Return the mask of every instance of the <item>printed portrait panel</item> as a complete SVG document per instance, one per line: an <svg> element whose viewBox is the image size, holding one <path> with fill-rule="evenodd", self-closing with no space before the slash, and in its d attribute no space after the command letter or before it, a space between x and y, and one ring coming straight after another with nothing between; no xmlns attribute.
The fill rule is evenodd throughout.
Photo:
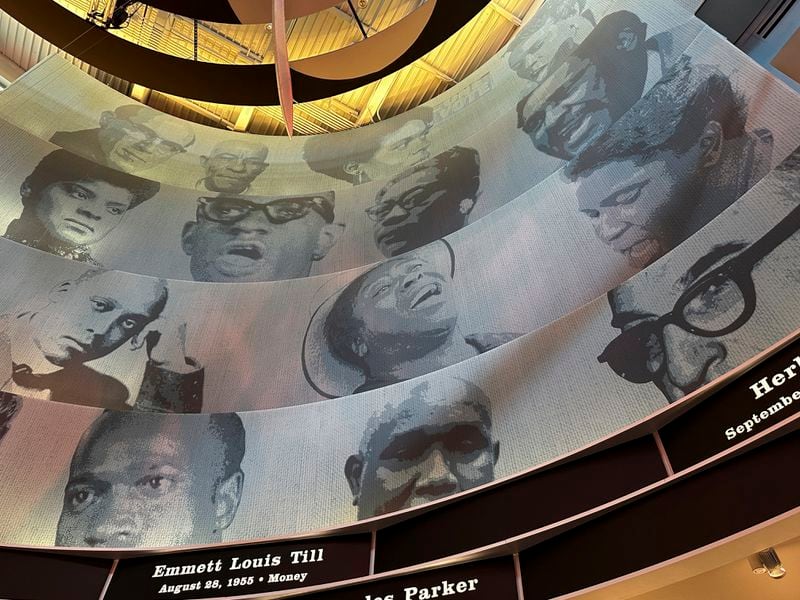
<svg viewBox="0 0 800 600"><path fill-rule="evenodd" d="M297 407L223 415L135 415L3 395L2 402L15 401L17 415L0 445L0 481L9 493L1 504L0 538L4 543L104 547L141 547L249 539L321 529L419 505L512 474L578 448L644 417L708 383L800 327L796 303L800 244L800 159L797 151L734 206L674 250L614 290L548 326L478 357L418 378L356 396Z"/></svg>
<svg viewBox="0 0 800 600"><path fill-rule="evenodd" d="M537 42L531 48L518 43L510 64L505 54L497 55L454 88L427 103L395 118L347 132L307 137L298 145L280 137L241 134L189 123L132 102L60 59L53 57L22 77L0 101L0 112L11 122L62 147L107 166L180 187L193 188L205 193L278 195L343 189L373 181L384 181L400 171L472 139L482 139L486 148L476 147L479 153L494 157L488 150L502 146L507 154L529 156L532 150L528 134L518 127L515 106L542 82L516 74L519 59L562 63L574 52L609 52L618 45L630 46L642 73L647 72L647 81L622 77L606 83L598 77L591 81L594 87L609 87L612 96L624 96L625 101L616 103L612 114L616 117L659 77L659 71L683 51L702 25L682 7L664 3L643 6L633 0L614 2L597 0L581 12L585 27L576 27L569 40L553 58L548 52L556 45ZM527 176L539 180L561 165L562 154L551 149L540 153L535 162L541 164ZM627 40L629 22L609 28L604 18L624 14L640 25L633 38ZM549 29L533 17L516 39L529 30ZM551 95L542 93L526 103L535 112L544 107L540 99ZM564 110L564 103L556 102L548 107L549 112ZM68 88L54 95L54 80ZM483 136L476 138L476 123L482 124ZM604 91L594 101L606 103ZM581 51L584 40L591 45ZM653 64L642 67L642 60Z"/></svg>
<svg viewBox="0 0 800 600"><path fill-rule="evenodd" d="M250 410L300 404L367 391L416 377L474 357L543 326L603 294L661 256L731 204L797 143L797 97L747 60L722 60L726 46L715 33L698 37L689 50L621 120L559 172L501 208L442 239L369 266L329 275L239 286L214 286L192 281L167 281L119 272L96 272L75 261L70 263L4 239L7 271L21 283L1 300L5 327L11 333L11 364L26 365L6 381L6 390L31 396L90 405L180 412ZM195 221L181 221L181 250L198 250L191 256L175 252L201 281L229 281L231 273L248 275L255 259L268 257L278 268L294 268L302 257L306 271L321 243L332 241L338 227L333 195L267 201L202 198L194 200ZM252 215L310 229L308 238L298 228L271 254L263 241L226 238L214 224L238 225ZM72 217L60 214L51 195L40 215L56 215L69 234L86 234L88 221L78 200ZM19 189L27 203L44 184L28 176ZM691 53L713 60L718 67L695 63ZM461 158L474 166L474 155L464 151ZM146 210L155 201L151 198L133 211ZM650 146L627 134L635 130ZM151 214L153 224L168 221ZM149 238L138 244L147 251Z"/></svg>

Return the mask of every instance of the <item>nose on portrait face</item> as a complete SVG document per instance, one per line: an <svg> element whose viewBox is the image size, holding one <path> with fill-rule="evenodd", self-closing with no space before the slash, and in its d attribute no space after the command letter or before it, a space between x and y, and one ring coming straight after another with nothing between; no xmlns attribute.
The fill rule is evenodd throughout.
<svg viewBox="0 0 800 600"><path fill-rule="evenodd" d="M719 339L702 337L692 334L677 326L670 324L662 330L664 371L660 381L655 382L670 401L674 401L696 390L712 380L720 373L727 356L727 348Z"/></svg>
<svg viewBox="0 0 800 600"><path fill-rule="evenodd" d="M146 529L146 520L142 505L131 497L131 492L128 486L121 485L112 487L104 497L85 512L82 541L85 545L96 547L135 547L140 545Z"/></svg>
<svg viewBox="0 0 800 600"><path fill-rule="evenodd" d="M450 495L459 491L459 482L452 470L452 457L447 456L440 448L434 447L419 468L419 476L416 483L414 496L430 501Z"/></svg>

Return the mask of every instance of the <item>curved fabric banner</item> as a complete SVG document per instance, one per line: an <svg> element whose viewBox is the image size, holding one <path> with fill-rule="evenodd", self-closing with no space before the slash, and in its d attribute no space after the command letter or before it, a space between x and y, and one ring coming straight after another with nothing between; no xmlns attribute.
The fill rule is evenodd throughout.
<svg viewBox="0 0 800 600"><path fill-rule="evenodd" d="M67 362L80 369L64 368L37 389L24 376L6 385L42 399L119 408L180 412L252 410L308 403L394 384L469 359L545 325L611 289L682 242L727 207L798 143L798 97L748 60L729 53L729 46L712 32L702 33L658 83L562 170L487 216L437 241L408 251L408 243L426 241L424 227L390 227L403 221L390 213L416 202L407 186L388 213L389 200L358 211L363 223L375 220L374 247L391 260L309 278L312 265L351 266L332 262L339 238L353 223L340 222L331 193L289 199L203 196L184 202L143 200L153 189L151 181L127 202L107 192L120 182L83 174L76 180L64 152L47 154L45 167L13 182L6 222L3 245L8 271L25 274L2 301L2 314L23 315L44 311L70 329L82 320L80 309L62 299L97 293L122 305L135 317L124 329L105 321L90 343L86 334L68 333ZM27 365L34 376L51 372L65 358L49 357L32 339L24 318L13 363ZM347 254L365 265L369 240L362 229ZM166 282L121 272L97 272L99 266L195 280ZM293 281L218 287L209 283L289 278ZM74 259L71 263L31 251L26 246ZM470 209L469 203L459 202L457 214ZM7 329L17 330L13 317Z"/></svg>
<svg viewBox="0 0 800 600"><path fill-rule="evenodd" d="M562 455L645 417L705 385L796 330L800 325L796 303L800 246L800 152L796 152L737 203L665 257L613 290L563 319L482 356L422 377L361 395L281 410L201 415L136 414L57 404L6 394L1 401L0 481L6 493L0 507L0 541L7 544L108 548L173 546L267 537L321 529L406 509L480 485Z"/></svg>
<svg viewBox="0 0 800 600"><path fill-rule="evenodd" d="M530 173L529 178L548 176L633 105L673 64L700 32L703 24L683 8L670 4L656 6L630 1L618 2L596 1L588 11L570 16L564 29L545 5L504 50L460 83L429 102L392 119L345 132L313 136L291 142L282 136L257 136L200 126L139 106L59 58L52 57L24 75L0 97L0 113L10 122L84 157L127 172L177 186L212 192L267 195L317 192L390 179L402 171L461 144L473 147L486 164L485 174ZM584 116L591 116L591 135L563 130L563 121L526 129L519 112L523 98L529 115L569 109L575 98L594 99L611 109L581 111ZM620 49L616 48L629 29L636 30ZM533 137L551 136L551 141L532 143ZM567 72L569 85L561 85ZM608 66L619 63L618 72Z"/></svg>

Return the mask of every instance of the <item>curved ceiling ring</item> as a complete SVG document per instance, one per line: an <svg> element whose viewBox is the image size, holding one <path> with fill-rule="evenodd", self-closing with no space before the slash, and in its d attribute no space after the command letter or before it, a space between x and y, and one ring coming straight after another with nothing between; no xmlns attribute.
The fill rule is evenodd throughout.
<svg viewBox="0 0 800 600"><path fill-rule="evenodd" d="M238 24L260 24L272 22L272 8L271 3L260 0L205 0L201 3L194 0L136 0L140 3L158 9L194 19L219 23ZM294 0L287 4L285 14L287 20L309 15L332 7L341 4L341 0Z"/></svg>
<svg viewBox="0 0 800 600"><path fill-rule="evenodd" d="M251 65L233 65L193 61L157 52L121 39L96 26L87 29L87 22L51 0L0 0L0 7L14 18L66 52L104 71L140 85L171 94L203 101L254 106L279 105L276 72L273 64ZM307 102L337 95L371 83L393 73L417 60L444 42L463 27L487 5L490 0L459 0L459 2L430 2L415 11L425 11L427 4L430 17L408 47L393 58L373 54L382 42L409 36L399 36L398 31L412 31L412 24L419 22L420 16L413 13L385 30L357 44L317 57L296 61L297 68L292 69L293 98L298 102ZM363 70L358 75L351 63L360 53ZM347 72L326 71L326 64L347 66ZM321 72L331 72L333 76L322 76Z"/></svg>

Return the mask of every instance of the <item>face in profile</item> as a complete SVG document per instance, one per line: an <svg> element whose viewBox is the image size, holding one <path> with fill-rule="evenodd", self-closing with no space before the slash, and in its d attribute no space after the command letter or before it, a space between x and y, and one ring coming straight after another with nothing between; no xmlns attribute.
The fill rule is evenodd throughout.
<svg viewBox="0 0 800 600"><path fill-rule="evenodd" d="M204 415L198 419L186 419L179 415L146 416L128 413L104 413L85 433L73 455L56 536L56 545L124 548L198 544L219 541L222 532L232 521L240 499L243 477L237 466L232 474L226 474L226 442L209 420L215 418Z"/></svg>
<svg viewBox="0 0 800 600"><path fill-rule="evenodd" d="M184 228L182 244L184 252L191 257L190 266L195 281L226 282L266 281L308 276L313 261L322 259L338 238L341 227L333 223L333 209L329 200L321 197L306 197L275 199L256 196L203 198L199 200L196 222L188 223Z"/></svg>
<svg viewBox="0 0 800 600"><path fill-rule="evenodd" d="M352 311L354 320L362 325L363 342L373 356L388 356L393 361L415 358L427 354L443 343L453 330L458 317L449 277L437 270L437 266L420 255L415 254L409 257L387 261L369 272L362 282L355 299Z"/></svg>
<svg viewBox="0 0 800 600"><path fill-rule="evenodd" d="M80 364L105 356L142 331L147 324L157 318L166 296L164 281L145 279L126 284L114 278L111 272L99 272L80 280L65 281L51 290L49 303L37 313L31 323L31 340L46 360L55 365L63 366L73 363Z"/></svg>
<svg viewBox="0 0 800 600"><path fill-rule="evenodd" d="M87 179L72 181L58 181L50 184L43 188L35 199L35 216L51 237L65 244L72 245L90 245L101 240L118 225L131 205L133 198L131 191L104 181ZM20 189L23 199L27 199L33 193L26 181Z"/></svg>
<svg viewBox="0 0 800 600"><path fill-rule="evenodd" d="M228 141L217 144L208 156L203 159L206 175L204 181L205 187L211 191L228 194L240 194L248 190L253 182L266 168L268 151L267 147L256 143L245 141Z"/></svg>
<svg viewBox="0 0 800 600"><path fill-rule="evenodd" d="M189 126L177 119L149 110L144 109L136 111L126 111L126 118L109 111L102 113L98 135L99 144L109 166L131 174L146 170L163 163L177 154L185 152L187 147L194 141L194 136Z"/></svg>
<svg viewBox="0 0 800 600"><path fill-rule="evenodd" d="M798 209L794 209L790 215L757 242L733 241L713 245L687 269L684 263L676 259L661 261L608 294L613 316L612 325L622 332L599 356L600 361L608 364L617 374L632 383L654 383L669 401L674 401L710 382L766 348L797 326L796 306L785 301L800 293L800 272L797 267L800 242L796 233L798 225Z"/></svg>
<svg viewBox="0 0 800 600"><path fill-rule="evenodd" d="M696 145L692 150L679 154L669 149L657 151L642 164L633 158L608 162L582 176L576 191L580 211L589 218L597 236L602 242L623 255L633 267L642 268L660 257L688 236L687 228L691 220L693 205L699 196L696 181L699 171L698 161L700 146Z"/></svg>
<svg viewBox="0 0 800 600"><path fill-rule="evenodd" d="M459 197L457 192L447 189L446 184L440 181L441 171L434 159L417 168L412 169L383 188L378 195L375 205L367 210L367 214L375 223L373 236L376 244L384 256L391 257L412 250L441 238L463 227L476 199Z"/></svg>
<svg viewBox="0 0 800 600"><path fill-rule="evenodd" d="M386 134L380 141L379 147L371 158L360 165L361 170L370 180L382 180L393 176L400 170L430 157L429 149L430 143L428 136L430 125L422 120L410 120L397 129Z"/></svg>
<svg viewBox="0 0 800 600"><path fill-rule="evenodd" d="M349 457L345 471L358 508L358 518L362 519L420 505L492 481L499 452L499 443L493 441L488 400L480 389L471 384L461 382L456 390L441 390L431 383L422 383L411 390L409 397L398 406L384 411L359 454Z"/></svg>

